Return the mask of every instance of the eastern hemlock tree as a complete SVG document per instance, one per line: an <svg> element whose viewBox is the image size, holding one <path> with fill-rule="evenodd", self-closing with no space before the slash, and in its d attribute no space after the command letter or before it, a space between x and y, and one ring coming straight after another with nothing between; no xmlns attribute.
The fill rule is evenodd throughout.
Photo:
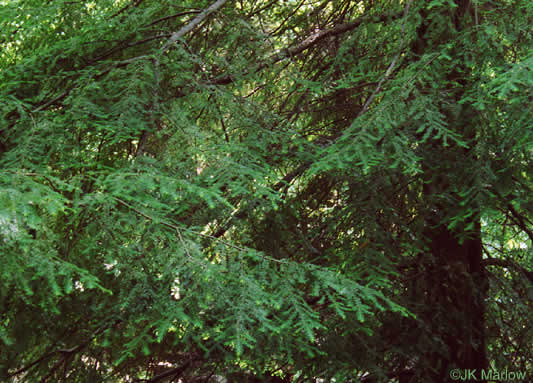
<svg viewBox="0 0 533 383"><path fill-rule="evenodd" d="M451 372L480 371L507 369L533 375L532 288L532 164L533 6L526 0L341 1L203 1L102 0L90 2L0 1L0 185L0 343L0 378L7 382L181 382L234 381L305 382L319 380L342 382L444 382L454 380Z"/></svg>

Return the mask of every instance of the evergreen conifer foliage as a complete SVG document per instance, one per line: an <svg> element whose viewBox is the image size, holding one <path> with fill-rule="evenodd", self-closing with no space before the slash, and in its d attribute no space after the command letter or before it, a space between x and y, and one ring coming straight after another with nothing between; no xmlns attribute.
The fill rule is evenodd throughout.
<svg viewBox="0 0 533 383"><path fill-rule="evenodd" d="M90 2L0 1L0 338L0 380L11 382L253 382L359 381L452 382L455 371L510 370L533 376L531 323L533 208L531 104L533 6L526 0L265 1L215 0L205 1L101 0Z"/></svg>

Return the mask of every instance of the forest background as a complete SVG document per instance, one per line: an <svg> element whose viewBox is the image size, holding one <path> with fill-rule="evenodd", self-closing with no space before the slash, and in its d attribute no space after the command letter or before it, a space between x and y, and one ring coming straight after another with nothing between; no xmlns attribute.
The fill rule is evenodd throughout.
<svg viewBox="0 0 533 383"><path fill-rule="evenodd" d="M469 371L512 371L533 376L533 242L533 131L531 123L533 100L533 3L528 0L217 0L112 0L82 1L2 0L0 10L0 380L10 382L342 382L450 382Z"/></svg>

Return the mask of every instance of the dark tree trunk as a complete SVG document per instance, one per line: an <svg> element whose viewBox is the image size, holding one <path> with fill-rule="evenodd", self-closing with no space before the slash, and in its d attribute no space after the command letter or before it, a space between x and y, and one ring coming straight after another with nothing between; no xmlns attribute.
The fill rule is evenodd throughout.
<svg viewBox="0 0 533 383"><path fill-rule="evenodd" d="M445 146L439 140L426 144L426 158L423 177L425 183L423 194L426 208L424 239L427 246L422 267L425 271L422 291L417 291L423 305L421 317L427 352L420 356L417 376L428 382L447 382L458 381L449 375L457 373L464 374L475 369L475 377L481 382L481 370L488 366L485 348L484 317L487 282L482 262L482 252L479 208L472 200L462 206L465 199L457 192L468 188L475 181L467 169L477 162L472 150L455 145ZM446 78L451 87L446 90L452 108L443 107L442 113L447 117L449 128L460 134L465 141L470 142L475 138L470 134L471 112L467 105L458 105L470 80L468 67L453 65ZM458 7L442 17L451 17L450 24L455 26L455 30L443 29L438 41L428 41L426 32L434 27L423 23L419 30L419 38L414 48L415 53L420 54L426 49L446 41L462 30L469 17L469 1L457 1ZM450 218L462 216L467 218L454 225Z"/></svg>
<svg viewBox="0 0 533 383"><path fill-rule="evenodd" d="M466 239L462 239L462 234L456 230L450 230L443 224L433 226L426 231L429 250L427 254L424 299L424 312L422 316L430 342L428 349L433 350L424 356L425 360L421 360L427 377L434 382L454 381L449 376L453 369L460 369L462 374L470 370L477 370L476 376L480 379L480 370L487 368L484 332L484 301L486 290L486 278L481 265L481 242L478 219L476 216L475 229Z"/></svg>

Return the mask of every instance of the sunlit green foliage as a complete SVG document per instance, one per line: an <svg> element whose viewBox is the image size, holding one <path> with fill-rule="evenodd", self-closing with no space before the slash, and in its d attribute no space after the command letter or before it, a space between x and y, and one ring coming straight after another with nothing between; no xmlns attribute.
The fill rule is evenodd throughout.
<svg viewBox="0 0 533 383"><path fill-rule="evenodd" d="M531 349L533 205L532 157L533 7L528 0L477 1L228 1L210 15L201 15L215 1L117 0L43 2L27 0L0 3L0 381L56 382L207 381L217 375L233 381L368 381L370 375L385 381L406 373L418 382L430 382L436 369L458 367L457 357L480 339L460 339L453 346L446 337L473 315L449 319L465 304L434 296L442 289L447 297L482 297L487 357L493 367L533 372ZM478 237L483 243L483 272L474 271L469 259L457 255ZM438 233L449 234L459 252L438 259ZM166 42L195 19L202 21L168 47ZM482 286L487 268L489 285Z"/></svg>

